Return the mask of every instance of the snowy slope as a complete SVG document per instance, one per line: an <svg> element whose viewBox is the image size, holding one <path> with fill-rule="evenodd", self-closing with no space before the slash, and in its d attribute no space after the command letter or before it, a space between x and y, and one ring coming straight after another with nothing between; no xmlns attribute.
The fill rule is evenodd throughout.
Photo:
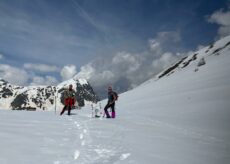
<svg viewBox="0 0 230 164"><path fill-rule="evenodd" d="M65 115L61 116L52 112L38 112L0 111L0 164L31 164L29 163L55 164L147 164L228 164L230 160L230 132L229 128L230 116L230 103L229 99L230 95L230 51L229 46L230 36L216 43L197 52L196 59L193 58L193 54L185 59L172 70L169 71L165 74L166 69L154 78L146 82L137 88L120 95L116 107L117 115L117 119L91 118L91 105L79 110L72 111L73 115L69 116ZM197 64L203 56L206 64L198 68ZM183 67L185 61L190 61L185 67ZM102 108L107 101L102 101Z"/></svg>

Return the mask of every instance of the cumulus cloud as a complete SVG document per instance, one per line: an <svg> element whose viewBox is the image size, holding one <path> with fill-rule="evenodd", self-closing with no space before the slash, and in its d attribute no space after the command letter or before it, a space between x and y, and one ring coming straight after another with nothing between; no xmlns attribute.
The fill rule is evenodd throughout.
<svg viewBox="0 0 230 164"><path fill-rule="evenodd" d="M88 79L93 86L97 92L103 92L105 93L105 88L109 85L114 85L116 90L121 91L125 91L134 87L157 74L160 71L168 66L179 58L181 54L177 52L175 48L177 44L181 41L180 32L169 31L171 32L161 32L157 34L155 38L149 38L148 43L149 48L142 52L135 54L128 52L123 51L115 53L112 57L106 57L95 60L84 66L82 66L79 72L74 78L84 78ZM102 95L101 93L98 94Z"/></svg>
<svg viewBox="0 0 230 164"><path fill-rule="evenodd" d="M28 64L24 64L23 68L20 68L16 67L6 64L0 64L0 78L1 78L13 84L14 85L20 85L24 86L31 85L35 86L36 85L55 85L59 82L56 77L48 75L43 76L37 75L41 73L38 72L50 72L57 71L55 67L46 65L44 64L32 64L26 63ZM27 71L27 69L31 70L32 71Z"/></svg>
<svg viewBox="0 0 230 164"><path fill-rule="evenodd" d="M43 64L37 64L29 63L25 63L24 66L25 69L38 71L43 72L58 72L59 70L60 69L56 66L49 65Z"/></svg>
<svg viewBox="0 0 230 164"><path fill-rule="evenodd" d="M43 77L39 76L34 76L32 79L32 81L30 85L36 86L39 85L55 85L59 82L58 81L55 77L51 76L47 76Z"/></svg>
<svg viewBox="0 0 230 164"><path fill-rule="evenodd" d="M150 50L151 51L153 52L155 56L161 56L167 49L167 51L176 53L178 50L178 44L180 43L181 39L181 35L179 31L163 31L165 32L161 32L157 33L156 37L154 38L150 38L148 41L149 46Z"/></svg>
<svg viewBox="0 0 230 164"><path fill-rule="evenodd" d="M223 9L220 10L215 12L210 16L209 16L207 20L211 23L215 23L219 25L218 32L218 37L224 37L230 35L230 11L223 11Z"/></svg>
<svg viewBox="0 0 230 164"><path fill-rule="evenodd" d="M86 65L81 67L80 72L74 77L77 78L85 78L90 81L93 85L97 87L104 86L112 84L117 81L119 81L121 77L125 77L129 80L131 80L132 74L138 70L141 65L141 58L137 55L125 52L119 52L113 56L112 59L108 58L105 58L99 62L98 61L94 61Z"/></svg>
<svg viewBox="0 0 230 164"><path fill-rule="evenodd" d="M0 55L0 59L3 59L3 55L1 53Z"/></svg>
<svg viewBox="0 0 230 164"><path fill-rule="evenodd" d="M27 82L29 78L29 76L27 72L25 70L21 69L5 64L0 64L0 77L3 78L3 79L8 81L13 84L20 85L25 85Z"/></svg>
<svg viewBox="0 0 230 164"><path fill-rule="evenodd" d="M63 80L67 80L73 77L75 77L73 76L77 73L76 66L74 65L66 65L68 66L64 66L61 71L60 74Z"/></svg>
<svg viewBox="0 0 230 164"><path fill-rule="evenodd" d="M41 77L43 76L37 76L35 72L31 72L29 73L24 69L18 68L10 65L4 64L0 64L0 78L4 79L4 80L8 81L14 85L24 85L22 86L30 85L34 85L32 86L39 85L54 85L58 84L58 80L55 77L51 76L47 76Z"/></svg>
<svg viewBox="0 0 230 164"><path fill-rule="evenodd" d="M153 51L157 52L157 54L161 53L162 49L161 50L160 42L159 42L155 39L149 39L149 46L151 51Z"/></svg>
<svg viewBox="0 0 230 164"><path fill-rule="evenodd" d="M99 71L99 67L98 70L95 65L93 63L89 63L81 67L80 72L77 74L76 74L74 78L76 79L83 78L88 80L92 83L97 87L98 86L105 85L109 83L112 83L115 77L115 74L109 70L104 69L106 70Z"/></svg>
<svg viewBox="0 0 230 164"><path fill-rule="evenodd" d="M137 59L139 59L138 56L130 54L131 53L124 52L120 52L118 53L113 57L112 61L112 65L115 66L116 69L119 69L119 73L121 69L122 70L126 72L126 74L132 73L133 72L137 70L140 66L140 60Z"/></svg>
<svg viewBox="0 0 230 164"><path fill-rule="evenodd" d="M117 78L113 72L109 70L104 70L106 71L99 72L91 77L90 80L91 84L92 82L95 87L99 87L109 85L114 83L115 82L115 78Z"/></svg>
<svg viewBox="0 0 230 164"><path fill-rule="evenodd" d="M80 72L74 77L77 78L83 78L88 80L92 77L95 72L95 69L92 65L92 63L89 63L85 65L80 68Z"/></svg>

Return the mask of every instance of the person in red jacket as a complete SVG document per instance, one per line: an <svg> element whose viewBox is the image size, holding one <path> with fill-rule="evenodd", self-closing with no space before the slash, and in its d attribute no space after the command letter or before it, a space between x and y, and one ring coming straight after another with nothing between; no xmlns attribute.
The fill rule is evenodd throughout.
<svg viewBox="0 0 230 164"><path fill-rule="evenodd" d="M70 115L71 111L72 108L76 101L75 94L75 90L74 92L73 87L71 83L69 86L69 89L65 90L64 93L64 101L65 105L63 109L60 114L61 115L64 113L67 108L68 108L68 115Z"/></svg>

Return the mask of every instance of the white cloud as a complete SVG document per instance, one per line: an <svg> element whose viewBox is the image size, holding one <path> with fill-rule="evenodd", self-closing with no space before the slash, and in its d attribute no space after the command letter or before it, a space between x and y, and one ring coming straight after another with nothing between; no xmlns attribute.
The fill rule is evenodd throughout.
<svg viewBox="0 0 230 164"><path fill-rule="evenodd" d="M124 71L128 74L133 72L137 70L140 66L140 61L138 61L138 57L129 53L125 52L121 52L117 53L113 58L112 61L112 66L115 66L116 69L119 69L119 73L120 71Z"/></svg>
<svg viewBox="0 0 230 164"><path fill-rule="evenodd" d="M207 20L212 23L217 23L217 24L225 26L229 26L230 24L230 11L225 12L222 10L220 10L215 12L210 16L211 17Z"/></svg>
<svg viewBox="0 0 230 164"><path fill-rule="evenodd" d="M68 66L64 66L61 71L60 74L63 80L67 80L73 77L75 77L73 76L77 73L76 66L74 65L66 65Z"/></svg>
<svg viewBox="0 0 230 164"><path fill-rule="evenodd" d="M181 39L181 35L179 31L164 31L162 32L158 32L155 38L151 38L148 40L148 44L151 52L153 52L154 56L160 57L165 51L168 51L176 53L178 50L178 45L176 44L180 43Z"/></svg>
<svg viewBox="0 0 230 164"><path fill-rule="evenodd" d="M27 72L25 70L10 66L11 65L4 64L0 64L0 77L3 78L3 79L8 81L13 84L20 85L25 85L27 82L29 78L29 76Z"/></svg>
<svg viewBox="0 0 230 164"><path fill-rule="evenodd" d="M92 63L89 63L85 65L80 68L80 72L74 77L77 78L85 78L83 79L89 80L95 72L95 68L93 68Z"/></svg>
<svg viewBox="0 0 230 164"><path fill-rule="evenodd" d="M32 80L33 81L29 84L32 85L55 85L59 82L58 81L55 77L51 76L44 76L46 77L37 76L33 73L31 73L29 74L26 70L18 68L5 64L0 64L0 78L1 78L15 85L24 85L22 86L28 85L30 80Z"/></svg>
<svg viewBox="0 0 230 164"><path fill-rule="evenodd" d="M32 81L30 85L36 86L37 85L55 85L59 82L58 81L55 77L51 76L47 76L43 77L39 76L34 76L32 79Z"/></svg>
<svg viewBox="0 0 230 164"><path fill-rule="evenodd" d="M100 72L95 75L92 76L90 80L94 85L96 87L104 86L105 85L109 85L115 82L115 78L117 78L113 72L108 70L106 70L101 72Z"/></svg>
<svg viewBox="0 0 230 164"><path fill-rule="evenodd" d="M100 64L96 63L98 62L93 62L81 67L81 69L79 73L74 77L77 78L85 78L91 82L94 86L99 86L108 85L113 83L117 81L122 77L126 77L127 79L131 80L132 76L132 74L136 72L139 68L141 65L142 60L140 59L142 58L137 55L131 54L132 53L123 52L119 52L113 56L112 59L103 59L106 61L100 62Z"/></svg>
<svg viewBox="0 0 230 164"><path fill-rule="evenodd" d="M227 36L230 35L230 26L223 26L219 28L218 33L220 36L221 37Z"/></svg>
<svg viewBox="0 0 230 164"><path fill-rule="evenodd" d="M148 43L149 49L139 53L140 54L135 54L123 51L117 53L112 56L101 58L81 67L80 72L74 77L79 78L85 78L94 86L98 92L104 92L104 88L108 85L115 85L119 87L120 91L124 91L138 85L148 79L152 77L171 64L177 60L181 54L176 52L175 45L181 41L180 32L169 31L171 32L159 32L155 38L149 38Z"/></svg>
<svg viewBox="0 0 230 164"><path fill-rule="evenodd" d="M149 39L149 46L151 51L156 51L154 52L160 53L162 51L161 48L160 43L155 39Z"/></svg>
<svg viewBox="0 0 230 164"><path fill-rule="evenodd" d="M230 35L230 11L223 12L225 11L222 10L220 10L215 12L210 16L208 18L208 22L213 23L215 23L221 26L219 28L218 31L218 36L221 37L227 36Z"/></svg>
<svg viewBox="0 0 230 164"><path fill-rule="evenodd" d="M60 69L56 66L49 65L43 64L39 64L25 63L24 66L25 69L38 71L43 72L58 72L59 70Z"/></svg>

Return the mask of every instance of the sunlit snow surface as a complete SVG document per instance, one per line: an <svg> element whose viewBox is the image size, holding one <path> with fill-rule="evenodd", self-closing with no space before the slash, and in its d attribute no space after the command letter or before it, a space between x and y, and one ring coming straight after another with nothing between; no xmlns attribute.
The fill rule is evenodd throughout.
<svg viewBox="0 0 230 164"><path fill-rule="evenodd" d="M0 164L114 164L229 164L230 160L230 55L229 47L217 55L211 55L211 52L201 56L205 56L206 65L199 67L198 71L194 71L197 67L198 59L182 70L179 70L169 76L165 76L158 80L154 79L148 81L142 85L126 93L119 95L119 99L116 106L117 115L117 119L91 118L91 106L87 106L79 110L72 111L73 115L69 116L67 115L59 116L59 110L56 115L54 112L37 112L15 111L0 110ZM107 101L102 101L103 107Z"/></svg>

